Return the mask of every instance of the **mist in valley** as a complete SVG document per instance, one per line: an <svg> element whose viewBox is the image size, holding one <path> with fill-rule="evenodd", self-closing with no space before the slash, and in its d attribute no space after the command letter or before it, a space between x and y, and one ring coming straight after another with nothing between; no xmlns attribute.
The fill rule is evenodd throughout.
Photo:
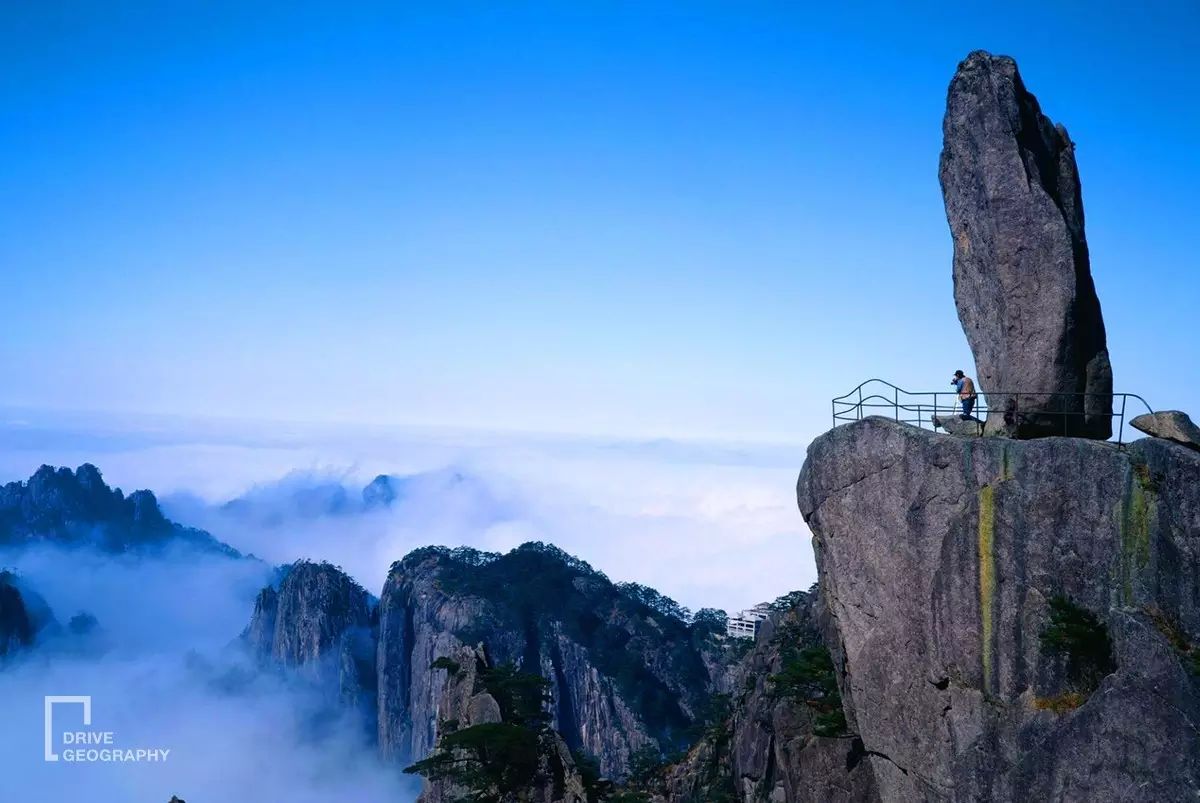
<svg viewBox="0 0 1200 803"><path fill-rule="evenodd" d="M786 505L792 470L780 451L667 443L637 444L502 438L410 438L381 443L321 437L268 440L227 436L206 441L111 434L91 457L110 484L154 489L168 518L208 531L246 556L240 559L179 547L155 555L111 554L46 545L0 552L0 562L43 599L60 627L0 668L0 698L8 703L8 725L0 736L0 767L18 801L58 801L84 789L99 803L165 803L174 794L186 800L392 801L416 798L415 780L377 760L369 725L302 678L260 669L241 648L237 638L249 622L257 592L277 576L277 568L302 558L335 563L378 596L391 563L421 545L439 544L502 552L531 539L553 543L613 577L652 585L690 607L742 607L810 583L813 573L797 515ZM114 732L117 746L170 748L167 762L131 765L43 762L43 698L48 695L91 695L94 728ZM67 439L34 441L3 456L9 480L23 478L40 462L72 463L81 457L58 447ZM362 489L380 473L390 476L391 504L365 501ZM71 633L69 621L82 612L96 621L84 635ZM56 729L65 729L81 708L56 708Z"/></svg>

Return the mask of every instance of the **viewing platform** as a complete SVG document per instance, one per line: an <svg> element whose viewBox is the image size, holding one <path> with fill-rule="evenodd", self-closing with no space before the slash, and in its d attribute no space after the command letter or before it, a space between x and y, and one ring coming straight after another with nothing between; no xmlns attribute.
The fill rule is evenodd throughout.
<svg viewBox="0 0 1200 803"><path fill-rule="evenodd" d="M997 414L1008 426L1019 426L1036 422L1048 423L1052 428L1046 434L1072 435L1077 423L1081 428L1085 418L1096 418L1095 407L1112 411L1100 414L1112 421L1112 441L1122 447L1127 440L1126 426L1133 416L1154 412L1146 400L1137 394L1035 393L1020 391L978 391L971 417L964 420L958 392L953 389L941 391L908 391L882 379L874 378L863 382L850 392L832 400L833 426L873 416L883 416L921 428L942 429L961 435L984 436L989 412ZM999 403L989 407L989 397Z"/></svg>

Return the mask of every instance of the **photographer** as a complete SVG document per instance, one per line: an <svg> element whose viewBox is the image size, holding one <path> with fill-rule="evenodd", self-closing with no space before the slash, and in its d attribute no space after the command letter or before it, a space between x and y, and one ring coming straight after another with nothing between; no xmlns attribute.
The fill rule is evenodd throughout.
<svg viewBox="0 0 1200 803"><path fill-rule="evenodd" d="M972 411L976 401L977 397L973 380L965 375L962 370L957 370L950 383L956 388L962 407L961 420L970 420Z"/></svg>

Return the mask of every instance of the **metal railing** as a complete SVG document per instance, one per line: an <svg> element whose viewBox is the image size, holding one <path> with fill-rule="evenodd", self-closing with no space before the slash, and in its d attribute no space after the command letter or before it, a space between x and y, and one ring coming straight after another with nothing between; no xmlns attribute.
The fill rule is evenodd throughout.
<svg viewBox="0 0 1200 803"><path fill-rule="evenodd" d="M1122 393L1100 394L979 391L971 418L978 426L980 435L989 410L988 396L1001 402L990 410L1004 415L1005 423L1017 427L1055 421L1060 416L1062 421L1056 434L1086 431L1089 422L1108 418L1117 444L1123 446L1128 408L1132 402L1139 415L1138 405L1153 413L1149 404L1139 395ZM910 392L882 379L869 379L847 394L832 400L833 426L878 414L921 428L935 428L934 419L961 418L962 410L957 391ZM1107 412L1088 409L1094 406Z"/></svg>

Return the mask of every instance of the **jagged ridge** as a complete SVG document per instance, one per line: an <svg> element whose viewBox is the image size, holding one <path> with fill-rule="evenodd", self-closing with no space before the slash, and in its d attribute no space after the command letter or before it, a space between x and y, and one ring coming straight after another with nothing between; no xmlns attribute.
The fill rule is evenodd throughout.
<svg viewBox="0 0 1200 803"><path fill-rule="evenodd" d="M563 734L569 747L596 756L606 776L622 776L633 751L648 744L667 751L688 744L694 735L694 725L715 684L704 657L705 643L687 622L653 608L587 565L550 546L528 543L501 557L465 550L430 548L416 551L393 566L381 597L379 664L379 738L382 751L401 760L427 755L436 741L437 701L445 677L429 671L434 661L464 645L482 644L496 663L510 663L551 680L555 729Z"/></svg>
<svg viewBox="0 0 1200 803"><path fill-rule="evenodd" d="M105 483L99 470L93 464L83 464L74 471L43 465L26 482L11 482L0 488L0 546L24 546L40 543L50 543L67 546L91 545L109 552L142 551L182 544L206 551L237 557L239 553L206 532L174 523L164 516L153 493L148 490L138 490L126 497L120 488L111 488Z"/></svg>

